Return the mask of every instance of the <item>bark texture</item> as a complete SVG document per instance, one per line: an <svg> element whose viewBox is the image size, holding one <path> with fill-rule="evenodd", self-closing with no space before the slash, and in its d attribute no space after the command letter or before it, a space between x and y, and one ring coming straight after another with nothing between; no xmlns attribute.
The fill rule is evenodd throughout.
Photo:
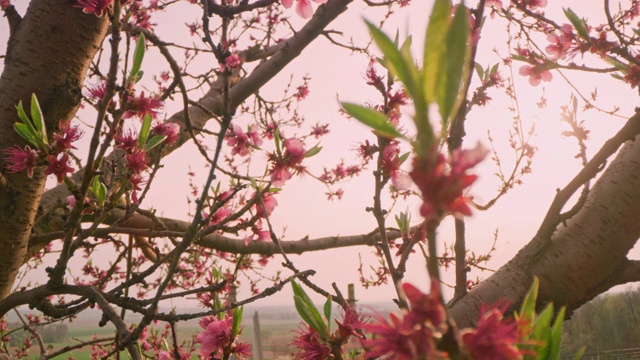
<svg viewBox="0 0 640 360"><path fill-rule="evenodd" d="M22 147L26 144L13 130L13 124L19 120L15 108L20 100L28 110L31 96L34 92L40 101L49 134L56 126L59 120L68 121L76 112L81 99L82 84L91 60L101 44L107 29L107 21L93 16L88 16L65 0L40 0L31 2L23 19L14 18L3 72L0 78L0 149L16 145ZM24 172L12 174L3 171L0 176L0 265L0 299L8 295L18 270L23 263L44 185L45 178L39 170L29 179ZM0 166L5 166L0 159Z"/></svg>
<svg viewBox="0 0 640 360"><path fill-rule="evenodd" d="M553 235L546 239L535 239L521 250L515 257L467 295L451 305L451 312L460 327L474 324L478 317L480 304L494 303L500 299L508 299L517 305L524 297L535 274L540 280L539 307L551 301L557 306L566 306L569 315L580 306L613 286L638 279L635 264L627 259L627 254L640 236L640 222L637 217L640 212L640 141L636 139L627 143L607 168L590 193L585 204L576 215L557 227Z"/></svg>

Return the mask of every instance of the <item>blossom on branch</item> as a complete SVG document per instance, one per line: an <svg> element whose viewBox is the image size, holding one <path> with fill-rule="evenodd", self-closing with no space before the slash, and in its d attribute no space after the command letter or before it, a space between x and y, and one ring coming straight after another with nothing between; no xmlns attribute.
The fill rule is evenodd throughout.
<svg viewBox="0 0 640 360"><path fill-rule="evenodd" d="M57 179L58 184L62 183L67 173L72 173L76 170L68 165L69 157L68 153L64 153L60 156L52 155L47 156L48 165L44 171L44 175L55 175Z"/></svg>
<svg viewBox="0 0 640 360"><path fill-rule="evenodd" d="M83 133L77 125L71 126L69 121L64 122L60 119L59 124L58 131L53 134L55 141L55 148L57 152L64 152L70 149L77 149L71 144L81 138Z"/></svg>
<svg viewBox="0 0 640 360"><path fill-rule="evenodd" d="M523 351L518 349L517 344L519 340L517 322L512 319L504 319L503 312L499 307L494 307L482 309L482 315L477 325L476 329L463 329L460 334L462 342L471 356L475 359L486 359L503 360L522 359Z"/></svg>
<svg viewBox="0 0 640 360"><path fill-rule="evenodd" d="M3 149L2 151L5 155L5 167L9 173L16 173L27 169L27 174L30 178L33 177L33 171L36 165L36 161L38 157L38 152L32 149L27 144L24 149L17 146Z"/></svg>
<svg viewBox="0 0 640 360"><path fill-rule="evenodd" d="M521 66L519 70L519 74L523 76L529 76L529 81L530 85L534 86L538 86L542 81L548 82L552 80L553 76L549 70L542 66L541 60L537 60L539 62L532 65L525 65Z"/></svg>
<svg viewBox="0 0 640 360"><path fill-rule="evenodd" d="M471 215L471 211L462 192L477 179L476 175L467 174L466 171L478 164L487 155L487 150L479 144L474 149L468 150L457 149L453 153L449 164L444 156L434 149L423 158L414 158L413 169L410 173L411 178L421 191L423 199L423 203L420 209L421 215L426 219L443 216L449 213L465 215Z"/></svg>
<svg viewBox="0 0 640 360"><path fill-rule="evenodd" d="M296 13L301 17L305 19L310 18L313 14L313 8L309 0L296 0ZM282 4L285 8L290 8L293 4L293 0L281 0ZM312 0L315 2L320 4L324 4L328 0Z"/></svg>
<svg viewBox="0 0 640 360"><path fill-rule="evenodd" d="M99 17L106 15L108 9L112 2L112 0L78 0L78 5L75 6L83 9L83 12L88 14L92 13Z"/></svg>
<svg viewBox="0 0 640 360"><path fill-rule="evenodd" d="M298 335L293 341L292 345L298 348L298 352L294 356L295 359L308 360L322 360L327 359L331 352L331 348L323 342L318 333L311 327L305 324L306 329L304 329L297 331Z"/></svg>

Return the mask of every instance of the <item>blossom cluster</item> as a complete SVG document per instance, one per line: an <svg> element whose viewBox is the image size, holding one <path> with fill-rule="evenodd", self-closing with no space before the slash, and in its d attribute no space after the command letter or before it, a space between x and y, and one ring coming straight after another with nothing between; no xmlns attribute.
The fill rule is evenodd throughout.
<svg viewBox="0 0 640 360"><path fill-rule="evenodd" d="M202 318L199 323L203 331L196 335L196 342L201 344L200 351L200 355L205 358L213 357L217 359L226 358L233 354L235 358L240 360L249 358L251 355L251 344L237 340L237 334L233 334L233 317L229 316L223 318L213 317Z"/></svg>
<svg viewBox="0 0 640 360"><path fill-rule="evenodd" d="M58 128L53 135L54 140L52 144L42 140L35 149L28 145L23 148L16 146L3 149L5 164L5 169L10 173L17 173L22 171L26 171L29 177L33 177L34 171L37 167L44 167L44 175L54 175L58 183L62 183L67 175L76 171L70 164L69 151L76 148L72 144L81 138L83 132L77 126L61 120L58 124Z"/></svg>
<svg viewBox="0 0 640 360"><path fill-rule="evenodd" d="M411 178L421 191L423 200L420 210L421 215L427 220L443 216L449 213L465 215L471 215L471 211L462 192L478 179L476 175L470 174L466 172L483 160L488 151L479 144L474 149L464 150L458 149L453 152L449 161L434 148L424 157L416 157L410 174Z"/></svg>

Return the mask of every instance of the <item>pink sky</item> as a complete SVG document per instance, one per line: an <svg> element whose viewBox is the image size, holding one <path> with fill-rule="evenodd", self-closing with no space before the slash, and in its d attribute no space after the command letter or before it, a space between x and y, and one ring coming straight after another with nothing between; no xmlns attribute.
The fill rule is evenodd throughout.
<svg viewBox="0 0 640 360"><path fill-rule="evenodd" d="M560 106L568 104L571 90L557 71L552 82L533 88L517 72L520 64L514 62L513 71L523 125L526 129L535 124L534 144L539 148L533 162L533 173L524 178L524 185L515 188L488 211L475 213L468 221L468 242L470 250L480 254L490 249L494 231L499 230L497 249L488 267L495 269L509 259L531 238L558 188L563 187L581 167L574 157L578 150L575 140L562 138L559 133L566 128L560 122ZM309 98L299 106L310 126L318 122L330 124L331 133L322 140L323 151L306 164L318 174L323 166L332 167L342 159L349 163L354 162L357 143L375 138L365 126L339 115L338 99L358 103L376 102L380 100L365 84L362 75L367 64L366 58L332 46L323 38L311 46L260 93L269 95L269 88L278 93L291 74L298 79L305 74L311 75ZM342 186L346 193L341 201L327 202L325 187L309 177L292 179L278 196L279 205L271 218L278 234L286 227L286 240L367 233L375 228L374 218L363 209L372 204L373 184L370 169L353 181ZM185 199L188 192L186 173L191 169L196 171L200 183L204 183L207 172L192 146L186 146L167 158L145 205L155 207L162 216L185 218L188 210ZM345 291L348 283L358 283L358 259L360 254L365 264L377 265L370 248L348 248L290 257L300 270L315 269L318 273L312 279L327 290L334 280ZM508 110L509 100L496 89L488 93L494 100L487 108L475 110L468 116L466 146L473 146L478 141L488 146L487 131L491 133L504 166L508 171L513 154L507 143L512 115ZM598 86L598 106L607 109L619 104L623 117L632 114L636 94L626 86L606 75L566 74L587 97ZM388 33L413 34L414 54L421 54L423 36L432 1L414 0L410 6L399 10L383 28ZM504 58L508 55L503 20L487 18L480 45L477 61L486 66L501 61L494 49ZM606 139L620 128L624 120L590 110L579 115L591 130L588 153L593 154ZM345 15L331 27L351 35L362 45L367 34L361 17L375 19L380 10L364 9L364 4L356 1ZM171 27L158 26L158 33L164 40L192 42L198 38L185 38L187 30L182 24L194 20L193 6L184 6L184 13L175 11L158 18L157 23L173 23ZM487 159L477 169L480 179L470 192L481 204L494 196L500 183L492 174L497 170L491 160ZM545 11L561 23L566 22L560 7L570 7L580 15L597 23L601 5L596 9L587 9L584 1L550 1ZM410 263L406 279L425 290L428 284L424 262L417 253ZM392 285L366 291L358 286L356 296L363 301L387 301L395 296ZM267 299L262 304L293 304L289 288ZM408 209L414 212L413 223L419 224L418 200L396 204L395 213ZM452 242L451 222L449 218L440 229L440 241ZM153 67L164 68L163 59L147 57L144 72L153 73ZM265 271L270 274L279 269L280 258L276 256ZM0 26L0 42L5 43L9 28L5 21ZM547 108L540 109L535 104L544 92L547 99ZM180 110L179 103L169 103L166 108L168 115ZM445 271L445 279L453 283L453 273ZM410 128L410 119L406 115L403 122ZM304 21L295 19L293 23L300 27ZM506 75L509 70L501 64L501 71ZM489 276L473 272L470 277ZM241 288L239 299L248 294ZM391 216L387 225L396 226ZM409 149L408 144L402 144L405 151ZM184 15L186 20L175 20Z"/></svg>

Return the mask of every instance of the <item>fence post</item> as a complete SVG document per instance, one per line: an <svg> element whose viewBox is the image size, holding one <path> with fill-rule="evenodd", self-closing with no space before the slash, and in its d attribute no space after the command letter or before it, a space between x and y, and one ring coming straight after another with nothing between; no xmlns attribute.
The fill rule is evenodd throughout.
<svg viewBox="0 0 640 360"><path fill-rule="evenodd" d="M263 360L262 345L262 339L260 333L260 327L258 311L254 311L253 321L254 335L253 358L255 360Z"/></svg>

